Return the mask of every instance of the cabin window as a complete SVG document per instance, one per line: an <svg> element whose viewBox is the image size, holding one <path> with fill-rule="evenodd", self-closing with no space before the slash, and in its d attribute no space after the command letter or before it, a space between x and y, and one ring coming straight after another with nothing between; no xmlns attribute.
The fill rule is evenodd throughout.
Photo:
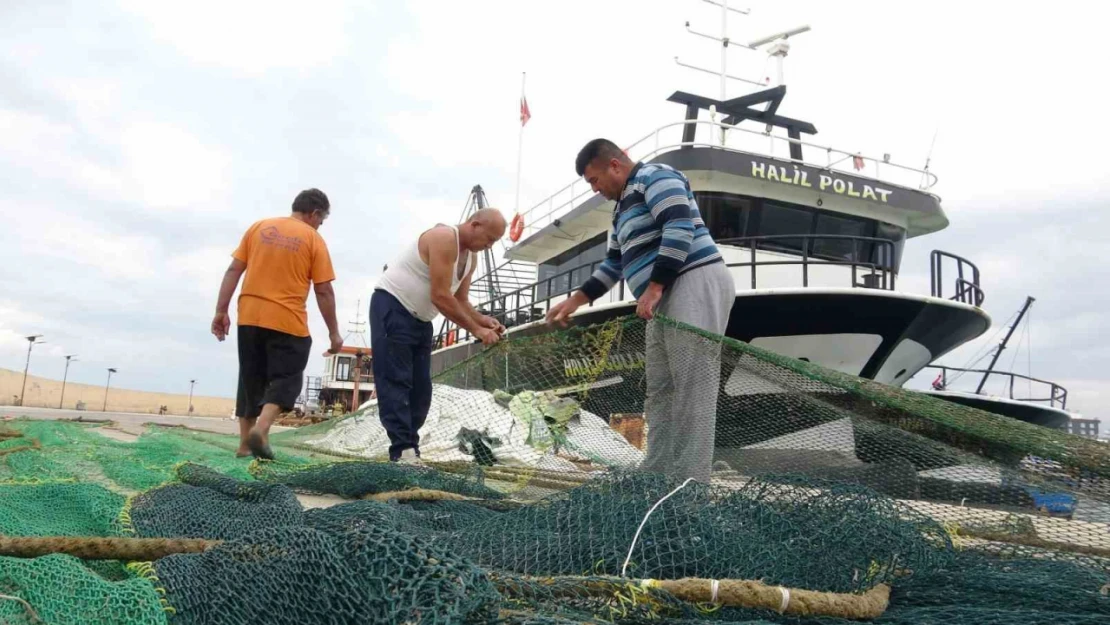
<svg viewBox="0 0 1110 625"><path fill-rule="evenodd" d="M570 280L571 280L570 289L572 290L580 288L588 279L593 274L592 265L584 265L573 270ZM593 261L585 261L589 263Z"/></svg>
<svg viewBox="0 0 1110 625"><path fill-rule="evenodd" d="M544 299L569 292L582 286L592 273L592 264L599 262L605 258L609 232L604 232L540 264L537 275L539 282L536 289L536 299Z"/></svg>
<svg viewBox="0 0 1110 625"><path fill-rule="evenodd" d="M712 192L700 192L695 195L699 211L714 240L718 241L742 237L746 235L753 202L751 198L728 193Z"/></svg>
<svg viewBox="0 0 1110 625"><path fill-rule="evenodd" d="M848 240L829 238L824 239L818 238L813 240L811 252L814 256L844 261L855 261L870 257L870 250L872 243L855 240ZM874 235L871 231L874 222L844 216L822 213L818 213L815 234L820 235L844 235L862 237L870 237Z"/></svg>
<svg viewBox="0 0 1110 625"><path fill-rule="evenodd" d="M335 379L338 381L351 381L351 358L339 357L336 361L336 372Z"/></svg>
<svg viewBox="0 0 1110 625"><path fill-rule="evenodd" d="M892 259L890 247L878 245L871 242L827 239L811 239L808 252L814 258L842 261L871 262L879 266L897 270L906 235L905 228L877 221L791 203L723 192L696 191L695 195L701 213L715 241L722 241L729 238L803 234L818 235L823 234L881 238L894 242ZM803 253L804 239L785 238L759 242L759 248L798 254Z"/></svg>
<svg viewBox="0 0 1110 625"><path fill-rule="evenodd" d="M758 232L759 236L774 236L812 233L814 211L800 206L796 207L782 203L763 200ZM801 252L805 243L804 239L783 238L769 240L760 244L761 248L786 250L790 251Z"/></svg>
<svg viewBox="0 0 1110 625"><path fill-rule="evenodd" d="M877 245L872 260L880 266L896 269L900 266L901 255L906 237L906 229L882 222L876 222L876 237L893 241L893 258L889 258L892 252L888 246Z"/></svg>

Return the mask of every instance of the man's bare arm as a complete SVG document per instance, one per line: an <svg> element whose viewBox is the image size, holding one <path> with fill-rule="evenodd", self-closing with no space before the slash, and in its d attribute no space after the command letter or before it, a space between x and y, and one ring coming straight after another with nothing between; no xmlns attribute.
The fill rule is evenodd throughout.
<svg viewBox="0 0 1110 625"><path fill-rule="evenodd" d="M474 268L463 280L459 288L455 294L455 299L458 300L470 318L476 323L484 327L484 321L486 316L475 309L469 299L469 290L471 285Z"/></svg>
<svg viewBox="0 0 1110 625"><path fill-rule="evenodd" d="M458 253L458 248L452 232L446 229L436 229L424 234L427 245L431 285L431 300L436 307L447 319L474 334L482 327L471 316L467 306L463 305L451 291L452 274Z"/></svg>
<svg viewBox="0 0 1110 625"><path fill-rule="evenodd" d="M225 272L220 287L216 309L216 313L227 313L229 309L230 301L241 277L247 267L246 263L234 258Z"/></svg>
<svg viewBox="0 0 1110 625"><path fill-rule="evenodd" d="M211 327L211 332L222 342L230 331L230 318L228 314L231 299L238 285L240 279L247 267L246 263L237 259L233 259L223 277L219 291L215 315Z"/></svg>
<svg viewBox="0 0 1110 625"><path fill-rule="evenodd" d="M328 329L331 346L328 353L337 353L342 346L342 337L339 332L336 314L336 301L332 281L321 283L315 283L314 287L317 303Z"/></svg>

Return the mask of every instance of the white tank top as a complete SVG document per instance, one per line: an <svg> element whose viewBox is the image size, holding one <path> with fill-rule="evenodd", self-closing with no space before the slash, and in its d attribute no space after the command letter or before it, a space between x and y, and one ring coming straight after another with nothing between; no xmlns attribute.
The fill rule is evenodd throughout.
<svg viewBox="0 0 1110 625"><path fill-rule="evenodd" d="M418 319L429 322L440 314L431 297L430 267L420 256L419 239L387 265L387 269L374 288L384 290L393 296ZM451 292L456 294L464 278L472 270L473 256L469 251L461 250L451 271ZM459 262L464 252L466 256L465 267L460 278ZM458 249L459 235L457 227L450 226L455 235L456 249Z"/></svg>

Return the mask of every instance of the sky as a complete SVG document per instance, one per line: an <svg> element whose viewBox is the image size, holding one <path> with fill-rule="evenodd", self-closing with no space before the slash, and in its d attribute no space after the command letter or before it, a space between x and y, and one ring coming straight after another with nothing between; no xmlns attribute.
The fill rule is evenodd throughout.
<svg viewBox="0 0 1110 625"><path fill-rule="evenodd" d="M197 378L197 393L234 396L236 367L234 342L219 343L208 333L219 281L242 231L259 218L286 214L298 190L317 186L330 196L333 214L322 229L336 265L340 323L366 316L366 304L381 267L430 224L457 221L472 186L481 183L493 205L515 211L521 72L532 114L523 136L520 208L538 203L574 179L573 160L580 145L599 135L627 145L682 117L682 107L665 100L675 89L719 96L717 78L680 68L674 60L717 69L721 48L684 30L719 33L719 9L699 0L327 2L190 2L9 0L0 4L0 206L7 218L0 242L0 368L23 369L28 334L45 335L32 354L31 373L60 377L66 354L79 354L70 379L99 385L114 366L113 386L181 393ZM805 23L814 29L791 40L783 114L815 122L818 142L918 166L929 158L951 227L907 243L900 284L907 290L928 294L928 252L940 248L971 259L982 269L986 309L997 324L985 337L943 358L946 364L966 365L1029 296L1037 297L1029 327L1032 352L1020 352L1014 368L1067 386L1070 407L1110 424L1110 299L1102 286L1110 176L1101 159L1110 131L1095 121L1105 108L1107 89L1088 69L1110 55L1101 30L1110 10L1102 5L1010 3L753 2L751 16L730 16L729 35L740 42ZM735 49L729 53L729 73L761 79L771 70L763 53ZM326 348L327 331L310 297L310 323L318 353ZM729 98L754 88L733 82ZM319 373L324 359L314 358L307 373Z"/></svg>

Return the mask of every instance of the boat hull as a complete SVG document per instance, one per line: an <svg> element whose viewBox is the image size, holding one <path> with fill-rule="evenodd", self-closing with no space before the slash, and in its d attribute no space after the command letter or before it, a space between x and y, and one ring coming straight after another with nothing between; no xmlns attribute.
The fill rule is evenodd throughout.
<svg viewBox="0 0 1110 625"><path fill-rule="evenodd" d="M1070 422L1070 415L1062 409L1040 404L997 397L978 395L954 391L922 391L928 394L938 398L1033 424L1056 429L1067 430Z"/></svg>
<svg viewBox="0 0 1110 625"><path fill-rule="evenodd" d="M842 372L899 386L932 361L980 335L990 327L990 317L978 308L945 300L882 290L798 288L740 291L735 298L726 334L730 337L780 354L810 361ZM575 326L587 326L634 313L636 302L627 301L579 310L570 320ZM457 344L437 350L432 356L433 375L482 352L482 345L470 342ZM510 336L528 336L550 332L551 328L538 321L510 329Z"/></svg>

